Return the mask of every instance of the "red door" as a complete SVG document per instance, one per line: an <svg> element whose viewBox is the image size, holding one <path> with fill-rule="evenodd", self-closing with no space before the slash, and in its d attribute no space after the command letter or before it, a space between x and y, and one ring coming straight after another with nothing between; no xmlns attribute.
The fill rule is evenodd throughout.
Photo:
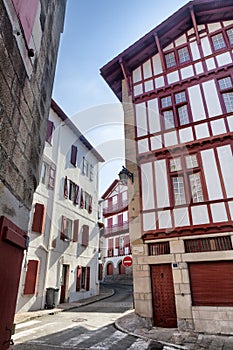
<svg viewBox="0 0 233 350"><path fill-rule="evenodd" d="M177 327L177 322L174 292L172 270L170 264L164 264L162 265L152 265L151 268L152 293L153 297L153 305L154 321L154 325L158 327L171 328Z"/></svg>
<svg viewBox="0 0 233 350"><path fill-rule="evenodd" d="M66 295L67 281L69 265L63 265L62 277L61 290L60 299L60 303L64 303L66 300Z"/></svg>
<svg viewBox="0 0 233 350"><path fill-rule="evenodd" d="M0 349L5 350L9 348L14 317L21 271L21 267L26 246L26 234L9 220L5 217L1 216L0 221L0 279L1 283L0 294L0 310L1 314L0 319Z"/></svg>

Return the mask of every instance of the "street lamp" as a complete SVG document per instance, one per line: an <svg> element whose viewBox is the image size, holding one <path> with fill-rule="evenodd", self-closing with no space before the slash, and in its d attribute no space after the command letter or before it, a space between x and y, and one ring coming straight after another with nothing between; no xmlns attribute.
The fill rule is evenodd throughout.
<svg viewBox="0 0 233 350"><path fill-rule="evenodd" d="M120 171L118 175L119 175L120 181L123 185L127 185L128 179L131 179L132 184L134 181L134 174L129 171L123 166L122 165L122 170Z"/></svg>

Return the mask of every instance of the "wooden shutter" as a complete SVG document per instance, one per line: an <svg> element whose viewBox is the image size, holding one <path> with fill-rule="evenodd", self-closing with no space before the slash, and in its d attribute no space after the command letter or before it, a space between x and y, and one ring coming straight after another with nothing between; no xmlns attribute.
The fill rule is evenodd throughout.
<svg viewBox="0 0 233 350"><path fill-rule="evenodd" d="M108 218L107 221L107 227L110 228L113 226L113 219L112 218Z"/></svg>
<svg viewBox="0 0 233 350"><path fill-rule="evenodd" d="M71 164L75 166L76 168L77 164L77 146L73 145L71 147L71 161L70 159Z"/></svg>
<svg viewBox="0 0 233 350"><path fill-rule="evenodd" d="M82 266L78 265L77 267L77 271L76 286L76 291L80 291L81 278L82 270Z"/></svg>
<svg viewBox="0 0 233 350"><path fill-rule="evenodd" d="M51 143L52 136L54 128L54 123L52 121L48 120L48 124L47 128L46 139L47 142Z"/></svg>
<svg viewBox="0 0 233 350"><path fill-rule="evenodd" d="M65 237L66 227L66 217L64 216L62 216L61 230L60 237L61 240L65 240L66 236Z"/></svg>
<svg viewBox="0 0 233 350"><path fill-rule="evenodd" d="M85 287L86 291L89 291L90 287L90 268L88 265L86 268L86 289Z"/></svg>
<svg viewBox="0 0 233 350"><path fill-rule="evenodd" d="M79 196L79 186L75 184L75 191L74 200L74 204L78 205L76 204L78 204Z"/></svg>
<svg viewBox="0 0 233 350"><path fill-rule="evenodd" d="M37 260L29 260L28 263L24 289L24 294L28 295L29 294L36 294L37 285L39 268L39 261Z"/></svg>
<svg viewBox="0 0 233 350"><path fill-rule="evenodd" d="M43 204L37 203L35 204L34 213L32 227L32 231L35 232L42 233L40 234L44 233L45 215L45 207Z"/></svg>
<svg viewBox="0 0 233 350"><path fill-rule="evenodd" d="M121 215L118 215L118 224L120 230L123 226L123 214L119 214Z"/></svg>
<svg viewBox="0 0 233 350"><path fill-rule="evenodd" d="M93 197L89 196L89 206L88 211L90 215L92 212L92 198Z"/></svg>
<svg viewBox="0 0 233 350"><path fill-rule="evenodd" d="M80 202L80 208L83 209L84 207L84 198L83 191L81 188Z"/></svg>
<svg viewBox="0 0 233 350"><path fill-rule="evenodd" d="M54 189L55 181L56 172L56 168L55 164L51 164L49 170L49 175L48 186L50 189Z"/></svg>
<svg viewBox="0 0 233 350"><path fill-rule="evenodd" d="M233 261L217 261L215 262L207 262L189 263L189 269L191 289L192 298L192 302L193 306L233 306L233 276L231 272L233 269Z"/></svg>
<svg viewBox="0 0 233 350"><path fill-rule="evenodd" d="M37 10L39 0L29 0L31 1L25 0L12 0L17 14L21 24L27 44L29 44L33 28Z"/></svg>
<svg viewBox="0 0 233 350"><path fill-rule="evenodd" d="M119 248L119 245L120 239L121 238L117 237L115 239L115 248Z"/></svg>
<svg viewBox="0 0 233 350"><path fill-rule="evenodd" d="M88 246L89 240L89 226L87 225L83 225L82 240L82 245L84 246Z"/></svg>
<svg viewBox="0 0 233 350"><path fill-rule="evenodd" d="M74 224L73 237L73 242L77 242L78 240L79 225L79 220L77 219L78 220L74 220Z"/></svg>
<svg viewBox="0 0 233 350"><path fill-rule="evenodd" d="M64 197L67 198L68 198L68 180L67 175L64 180Z"/></svg>

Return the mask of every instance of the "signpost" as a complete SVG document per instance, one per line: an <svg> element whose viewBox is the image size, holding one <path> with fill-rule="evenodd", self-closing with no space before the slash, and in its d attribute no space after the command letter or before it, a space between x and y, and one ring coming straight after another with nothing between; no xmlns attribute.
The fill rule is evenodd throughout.
<svg viewBox="0 0 233 350"><path fill-rule="evenodd" d="M132 265L132 257L128 256L127 256L123 258L123 265L126 267L128 267Z"/></svg>

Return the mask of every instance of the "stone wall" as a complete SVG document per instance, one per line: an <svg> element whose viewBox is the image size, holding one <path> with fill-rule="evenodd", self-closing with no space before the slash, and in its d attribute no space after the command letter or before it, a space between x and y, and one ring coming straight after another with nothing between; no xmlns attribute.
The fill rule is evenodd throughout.
<svg viewBox="0 0 233 350"><path fill-rule="evenodd" d="M44 146L49 111L60 36L63 29L63 25L66 1L64 0L39 1L38 9L31 43L34 53L33 57L28 57L28 48L24 40L12 2L7 0L0 0L0 84L1 88L0 101L0 179L2 186L9 190L13 197L19 201L19 206L24 207L28 210L31 206L33 194L38 184L41 158ZM6 215L15 222L15 202L7 202L4 207L0 204L0 215ZM3 189L0 195L3 196Z"/></svg>

